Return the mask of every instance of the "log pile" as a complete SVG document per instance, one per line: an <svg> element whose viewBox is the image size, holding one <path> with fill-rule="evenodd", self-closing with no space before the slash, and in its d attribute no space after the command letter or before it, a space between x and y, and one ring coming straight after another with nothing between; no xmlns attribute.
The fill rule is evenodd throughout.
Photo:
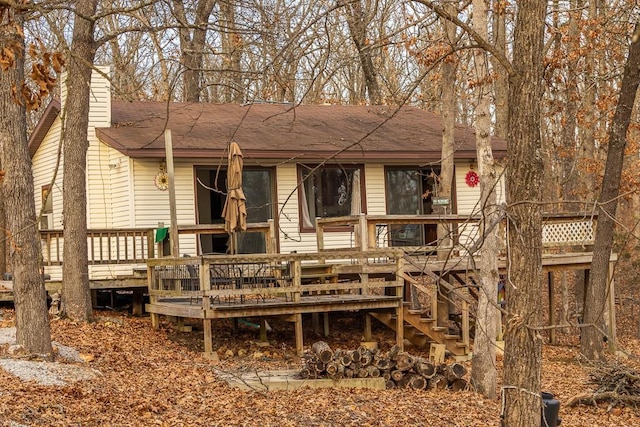
<svg viewBox="0 0 640 427"><path fill-rule="evenodd" d="M589 383L595 386L596 390L591 393L584 393L574 396L567 401L567 406L574 406L578 404L591 404L596 405L601 402L609 402L613 405L625 405L636 406L640 405L640 374L634 371L625 365L615 362L605 362L591 370Z"/></svg>
<svg viewBox="0 0 640 427"><path fill-rule="evenodd" d="M435 364L424 358L411 355L394 346L387 352L372 350L362 346L355 350L332 350L326 342L318 341L313 344L310 351L307 351L303 357L303 367L298 376L303 379L317 379L328 378L332 379L353 378L384 378L388 389L393 388L409 388L417 390L423 390L432 388L441 390L448 389L455 391L467 389L468 384L464 377L467 372L465 366L459 363L444 364Z"/></svg>

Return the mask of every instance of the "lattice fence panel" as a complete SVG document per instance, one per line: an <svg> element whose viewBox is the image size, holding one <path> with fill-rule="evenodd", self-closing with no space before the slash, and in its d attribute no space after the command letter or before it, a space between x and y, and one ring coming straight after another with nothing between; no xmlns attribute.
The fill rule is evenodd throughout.
<svg viewBox="0 0 640 427"><path fill-rule="evenodd" d="M584 221L549 223L543 224L543 245L547 246L578 245L589 245L594 243L594 230L593 221L589 220Z"/></svg>

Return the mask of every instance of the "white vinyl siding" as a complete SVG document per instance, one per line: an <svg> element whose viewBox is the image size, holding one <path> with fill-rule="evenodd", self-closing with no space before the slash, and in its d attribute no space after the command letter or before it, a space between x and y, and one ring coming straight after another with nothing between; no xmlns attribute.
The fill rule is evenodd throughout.
<svg viewBox="0 0 640 427"><path fill-rule="evenodd" d="M102 75L94 71L92 77L90 99L88 136L89 146L87 153L87 216L88 228L114 228L113 203L114 199L111 193L111 183L110 152L114 150L99 142L95 134L95 127L109 127L111 122L111 95L109 83ZM109 67L101 67L100 70L108 75Z"/></svg>
<svg viewBox="0 0 640 427"><path fill-rule="evenodd" d="M386 215L385 177L385 173L384 166L380 164L367 164L365 167L365 171L364 175L366 180L365 184L366 190L367 213L373 215Z"/></svg>
<svg viewBox="0 0 640 427"><path fill-rule="evenodd" d="M62 202L63 158L61 155L55 182L52 182L58 160L58 145L61 129L61 123L58 117L54 122L32 159L34 183L34 193L36 214L39 214L42 206L42 186L51 185L51 193L53 209L52 218L52 223L53 229L61 230L63 226L62 217Z"/></svg>
<svg viewBox="0 0 640 427"><path fill-rule="evenodd" d="M130 228L134 219L131 214L132 210L132 194L130 185L131 171L131 163L128 157L123 155L115 150L111 150L108 164L110 180L111 201L113 220L113 227L118 228Z"/></svg>
<svg viewBox="0 0 640 427"><path fill-rule="evenodd" d="M157 228L159 222L163 222L165 227L170 227L170 220L169 191L156 188L154 181L159 169L161 159L145 160L136 159L133 163L133 173L134 179L132 196L134 201L133 207L135 214L135 227L146 228ZM177 161L174 166L175 174L176 202L176 217L179 225L192 225L196 223L195 216L195 204L193 166L191 162L183 162ZM180 254L197 255L197 248L195 235L182 235L180 239Z"/></svg>

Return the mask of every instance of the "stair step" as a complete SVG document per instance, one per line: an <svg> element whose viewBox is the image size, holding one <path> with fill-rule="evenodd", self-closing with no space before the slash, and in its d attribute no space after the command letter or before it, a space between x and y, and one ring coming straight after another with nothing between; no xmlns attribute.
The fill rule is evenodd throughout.
<svg viewBox="0 0 640 427"><path fill-rule="evenodd" d="M455 346L459 348L466 348L467 346L467 345L461 342L457 342L456 344L455 342Z"/></svg>
<svg viewBox="0 0 640 427"><path fill-rule="evenodd" d="M409 309L407 310L408 314L416 315L420 315L423 314L423 310L421 309Z"/></svg>
<svg viewBox="0 0 640 427"><path fill-rule="evenodd" d="M436 319L432 318L422 317L421 319L420 317L420 322L425 323L432 323L436 321Z"/></svg>
<svg viewBox="0 0 640 427"><path fill-rule="evenodd" d="M447 327L439 326L433 326L431 329L435 332L443 332L447 330Z"/></svg>
<svg viewBox="0 0 640 427"><path fill-rule="evenodd" d="M458 340L462 338L460 337L462 336L458 335L445 334L444 337L445 339L450 340Z"/></svg>

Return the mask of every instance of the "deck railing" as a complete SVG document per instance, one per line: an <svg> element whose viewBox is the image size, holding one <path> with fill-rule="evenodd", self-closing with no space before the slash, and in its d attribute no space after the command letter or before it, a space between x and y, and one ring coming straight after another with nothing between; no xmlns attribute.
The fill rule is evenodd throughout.
<svg viewBox="0 0 640 427"><path fill-rule="evenodd" d="M402 296L401 265L402 251L395 249L386 249L354 254L353 251L335 252L330 255L313 253L308 254L211 255L196 257L160 258L147 261L148 268L149 292L152 304L160 298L189 298L206 301L204 309L209 308L208 304L221 304L226 305L243 304L249 301L256 303L265 302L274 297L282 297L294 302L305 296L330 293L367 295L373 293L385 293L385 289L393 289L393 295ZM383 263L388 266L388 271L397 273L392 280L361 280L360 275L340 276L337 269L343 263L379 265Z"/></svg>
<svg viewBox="0 0 640 427"><path fill-rule="evenodd" d="M481 218L477 216L461 215L371 215L361 214L357 215L327 218L316 218L317 248L319 252L325 251L351 249L369 250L378 247L387 247L392 246L392 227L413 225L422 226L438 226L447 231L446 236L450 243L446 246L437 240L418 246L401 246L393 243L393 247L401 248L408 252L417 252L427 250L452 250L465 255L480 237L478 231ZM597 216L591 213L580 213L552 214L543 214L542 241L545 248L569 246L580 246L587 247L593 245ZM352 228L354 238L349 241L350 246L330 249L325 248L324 236L325 228L346 227ZM504 225L500 224L502 236L505 236Z"/></svg>
<svg viewBox="0 0 640 427"><path fill-rule="evenodd" d="M143 263L148 259L154 257L154 229L129 229L87 229L88 261L89 265L110 264L138 264ZM62 230L40 230L44 266L58 266L63 264L64 236Z"/></svg>

